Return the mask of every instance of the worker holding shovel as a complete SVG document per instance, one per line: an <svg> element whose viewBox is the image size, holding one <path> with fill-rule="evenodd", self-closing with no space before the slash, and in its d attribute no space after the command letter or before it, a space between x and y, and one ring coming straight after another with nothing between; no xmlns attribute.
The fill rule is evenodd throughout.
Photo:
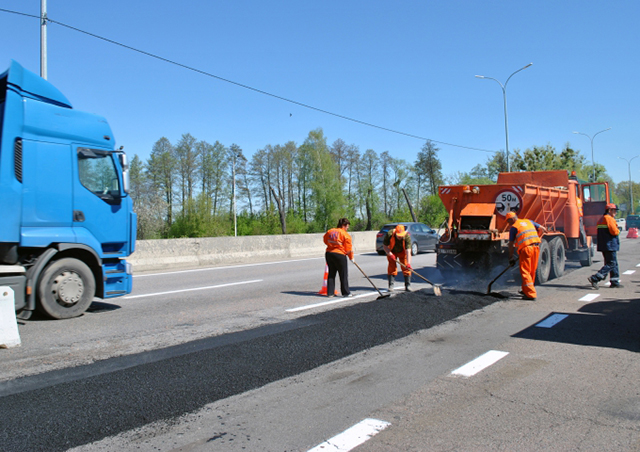
<svg viewBox="0 0 640 452"><path fill-rule="evenodd" d="M397 274L397 267L396 256L402 265L402 272L404 277L405 287L405 291L411 291L411 237L405 229L404 225L399 224L393 229L389 230L383 240L383 248L386 253L388 261L388 267L387 271L389 284L389 291L392 291L394 287L395 277Z"/></svg>
<svg viewBox="0 0 640 452"><path fill-rule="evenodd" d="M522 289L523 299L528 300L536 300L537 294L534 284L540 251L539 247L541 242L540 233L544 234L548 230L543 226L538 224L527 219L519 219L515 212L507 212L506 219L510 227L508 248L510 265L515 265L515 260L513 256L515 246L518 253L520 265L520 272L522 279Z"/></svg>
<svg viewBox="0 0 640 452"><path fill-rule="evenodd" d="M331 229L324 235L323 240L327 246L325 256L328 268L327 289L327 296L331 297L335 296L335 286L336 274L338 274L340 279L341 293L343 297L352 297L349 286L348 276L347 259L348 258L355 263L355 261L351 238L347 231L350 225L348 218L341 218L336 227Z"/></svg>

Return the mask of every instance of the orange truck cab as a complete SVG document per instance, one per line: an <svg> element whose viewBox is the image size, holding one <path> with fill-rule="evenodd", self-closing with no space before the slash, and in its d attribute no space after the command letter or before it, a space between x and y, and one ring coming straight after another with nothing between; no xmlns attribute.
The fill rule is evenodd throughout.
<svg viewBox="0 0 640 452"><path fill-rule="evenodd" d="M539 284L564 274L565 260L578 261L584 266L591 265L594 252L594 240L597 234L596 225L610 199L608 182L582 183L573 174L570 178L566 170L552 171L512 172L500 173L496 185L473 185L439 186L439 195L448 213L446 229L437 246L437 266L445 278L458 276L463 272L473 271L478 276L489 272L495 265L507 264L509 228L505 218L508 212L513 211L521 218L525 218L545 226L548 231L542 238L537 276Z"/></svg>

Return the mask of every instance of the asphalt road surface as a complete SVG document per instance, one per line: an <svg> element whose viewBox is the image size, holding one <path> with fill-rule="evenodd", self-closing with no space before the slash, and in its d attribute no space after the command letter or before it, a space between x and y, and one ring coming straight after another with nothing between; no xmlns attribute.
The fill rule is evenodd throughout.
<svg viewBox="0 0 640 452"><path fill-rule="evenodd" d="M323 259L317 259L136 276L134 293L125 298L95 304L84 317L63 321L24 321L20 326L22 347L0 351L0 443L3 451L25 450L304 451L318 446L323 450L348 450L361 440L367 440L356 450L640 450L640 388L637 382L639 335L636 270L638 241L624 239L619 259L625 288L591 290L585 279L601 265L600 257L591 269L571 265L566 275L539 288L539 299L534 302L520 300L512 277L492 287L507 299L486 295L487 280L464 286L445 286L442 297L436 297L428 284L413 283L419 292L381 299L355 267L350 268L354 299L317 297L322 282ZM356 259L377 286L386 287L385 258L364 254ZM434 253L415 256L413 265L430 280L438 280ZM374 425L373 430L352 434L351 426Z"/></svg>

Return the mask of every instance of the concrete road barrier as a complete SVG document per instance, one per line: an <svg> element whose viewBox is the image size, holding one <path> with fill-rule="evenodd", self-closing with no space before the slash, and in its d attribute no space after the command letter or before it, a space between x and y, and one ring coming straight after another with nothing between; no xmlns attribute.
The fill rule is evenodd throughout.
<svg viewBox="0 0 640 452"><path fill-rule="evenodd" d="M8 348L18 346L22 343L21 342L18 330L15 308L15 298L14 291L8 286L0 286L0 348Z"/></svg>
<svg viewBox="0 0 640 452"><path fill-rule="evenodd" d="M136 252L127 260L133 264L134 271L138 272L185 268L207 267L220 265L241 264L270 261L276 259L316 257L323 257L326 247L323 242L323 233L316 234L301 234L258 236L224 237L149 240L136 241ZM351 232L355 253L375 252L375 238L378 231Z"/></svg>

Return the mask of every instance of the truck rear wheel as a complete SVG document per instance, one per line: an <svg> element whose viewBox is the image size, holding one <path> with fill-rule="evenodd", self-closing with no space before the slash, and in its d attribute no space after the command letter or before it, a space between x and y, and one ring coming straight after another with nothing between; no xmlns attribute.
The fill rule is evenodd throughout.
<svg viewBox="0 0 640 452"><path fill-rule="evenodd" d="M555 237L549 242L550 248L551 259L550 274L550 279L559 278L564 274L565 266L565 260L566 260L564 244L560 237Z"/></svg>
<svg viewBox="0 0 640 452"><path fill-rule="evenodd" d="M39 281L37 289L38 311L45 315L54 319L64 319L78 316L85 312L92 302L95 295L95 282L92 272L86 264L74 258L65 258L52 262L46 267Z"/></svg>
<svg viewBox="0 0 640 452"><path fill-rule="evenodd" d="M549 243L548 241L543 239L540 244L540 250L538 266L536 274L538 284L543 284L548 281L550 273L551 265L551 255Z"/></svg>

